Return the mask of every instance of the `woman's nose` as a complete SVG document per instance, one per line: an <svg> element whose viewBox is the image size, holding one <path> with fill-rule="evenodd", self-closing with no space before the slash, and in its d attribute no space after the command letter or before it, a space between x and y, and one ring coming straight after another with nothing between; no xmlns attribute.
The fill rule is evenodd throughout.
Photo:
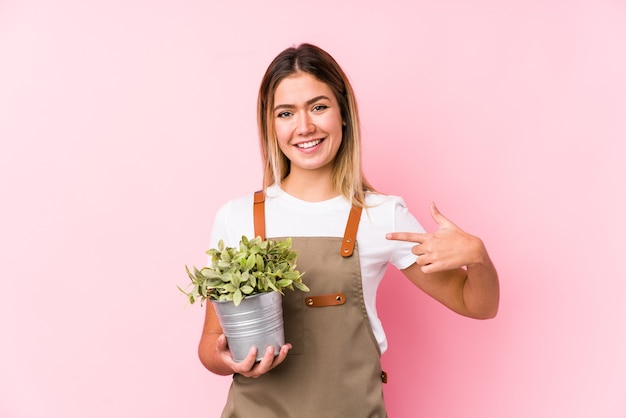
<svg viewBox="0 0 626 418"><path fill-rule="evenodd" d="M315 130L315 127L311 118L307 113L304 113L299 116L298 120L297 133L300 135L305 135L309 134Z"/></svg>

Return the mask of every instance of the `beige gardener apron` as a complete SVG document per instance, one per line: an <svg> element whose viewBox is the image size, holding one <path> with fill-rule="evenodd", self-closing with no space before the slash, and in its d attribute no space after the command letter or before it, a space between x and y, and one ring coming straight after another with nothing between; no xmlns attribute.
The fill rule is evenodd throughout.
<svg viewBox="0 0 626 418"><path fill-rule="evenodd" d="M257 378L247 378L235 373L222 418L351 418L386 417L382 388L382 384L386 377L380 366L380 351L368 318L363 298L358 251L355 240L362 209L353 207L350 213L344 238L330 237L293 237L293 249L298 252L297 269L304 273L303 280L312 291L286 291L283 300L285 327L285 340L293 346L284 362L269 372ZM258 191L255 195L255 236L264 237L264 194Z"/></svg>

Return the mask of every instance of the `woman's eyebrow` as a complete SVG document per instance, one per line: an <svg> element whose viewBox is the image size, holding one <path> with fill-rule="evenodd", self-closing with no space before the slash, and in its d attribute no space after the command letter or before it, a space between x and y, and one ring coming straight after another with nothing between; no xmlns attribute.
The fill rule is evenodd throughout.
<svg viewBox="0 0 626 418"><path fill-rule="evenodd" d="M330 100L327 96L323 95L320 95L306 101L306 103L305 103L307 106L312 104L321 100ZM274 107L274 111L281 109L290 109L296 107L295 105L291 104L279 104Z"/></svg>

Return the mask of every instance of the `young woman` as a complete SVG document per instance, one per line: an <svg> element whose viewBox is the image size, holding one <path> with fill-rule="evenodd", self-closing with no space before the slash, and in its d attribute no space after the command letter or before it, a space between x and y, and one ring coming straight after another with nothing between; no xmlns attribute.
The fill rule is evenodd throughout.
<svg viewBox="0 0 626 418"><path fill-rule="evenodd" d="M286 344L276 353L268 347L261 361L256 362L256 349L251 349L247 358L239 363L234 362L211 304L207 303L206 318L199 349L200 359L207 369L221 375L234 375L223 417L386 417L381 385L386 377L380 367L380 356L388 346L376 309L376 291L389 262L401 270L417 287L459 314L480 319L495 317L499 302L499 287L497 273L481 240L463 231L445 217L432 204L431 213L439 228L433 233L426 233L399 197L379 193L366 181L361 168L360 129L355 95L344 72L330 55L316 46L303 44L284 50L274 59L262 80L258 98L258 121L262 153L265 162L263 192L228 201L217 213L211 239L212 247L222 238L228 246L237 246L242 235L272 238L293 237L293 249L298 251L298 270L305 272L309 293L287 292L283 300ZM264 207L264 214L252 209Z"/></svg>

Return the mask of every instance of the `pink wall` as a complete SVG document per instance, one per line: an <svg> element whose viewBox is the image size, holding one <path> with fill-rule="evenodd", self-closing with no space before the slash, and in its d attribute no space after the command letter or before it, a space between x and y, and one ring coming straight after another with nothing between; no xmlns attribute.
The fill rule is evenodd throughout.
<svg viewBox="0 0 626 418"><path fill-rule="evenodd" d="M380 309L392 345L382 360L391 377L386 391L391 417L482 418L570 417L626 417L626 290L624 266L626 151L626 6L619 0L545 1L385 1L366 7L362 1L274 2L145 1L5 0L0 3L0 184L2 197L0 235L0 416L4 418L218 417L229 381L203 371L195 352L202 321L201 308L187 306L175 286L185 284L184 264L202 264L214 211L225 199L252 191L261 182L255 123L255 96L260 77L272 57L286 46L305 41L317 43L333 54L350 75L360 101L364 126L366 170L374 184L384 191L402 195L427 228L433 228L426 208L430 201L467 230L483 236L501 273L502 301L499 317L486 323L457 317L425 297L395 271L390 271L380 293Z"/></svg>

